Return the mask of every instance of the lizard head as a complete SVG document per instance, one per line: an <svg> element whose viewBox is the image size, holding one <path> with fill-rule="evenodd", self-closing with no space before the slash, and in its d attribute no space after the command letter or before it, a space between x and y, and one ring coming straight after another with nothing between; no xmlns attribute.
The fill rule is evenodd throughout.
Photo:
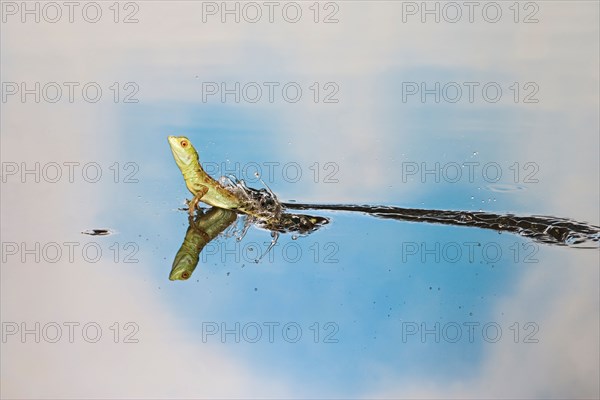
<svg viewBox="0 0 600 400"><path fill-rule="evenodd" d="M193 162L199 160L198 154L188 138L181 136L169 136L168 139L169 144L175 160L180 169L184 167L189 166Z"/></svg>
<svg viewBox="0 0 600 400"><path fill-rule="evenodd" d="M176 255L169 277L170 280L187 280L191 275L197 265L199 260L198 257L195 258L191 255L181 251Z"/></svg>

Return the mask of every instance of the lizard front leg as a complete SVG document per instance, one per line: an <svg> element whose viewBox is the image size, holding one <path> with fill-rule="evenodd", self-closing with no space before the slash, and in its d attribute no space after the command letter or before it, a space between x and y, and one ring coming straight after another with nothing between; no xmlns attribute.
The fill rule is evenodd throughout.
<svg viewBox="0 0 600 400"><path fill-rule="evenodd" d="M207 193L209 189L207 186L201 185L198 191L195 195L194 197L188 204L189 209L188 210L190 216L193 216L195 210L199 202L203 196Z"/></svg>

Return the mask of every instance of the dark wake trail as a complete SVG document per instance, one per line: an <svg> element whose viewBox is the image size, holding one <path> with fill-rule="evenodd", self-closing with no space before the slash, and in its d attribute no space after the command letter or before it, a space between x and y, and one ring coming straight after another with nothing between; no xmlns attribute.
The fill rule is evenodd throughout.
<svg viewBox="0 0 600 400"><path fill-rule="evenodd" d="M600 227L570 219L547 216L518 216L511 214L496 214L484 212L437 210L416 209L387 206L328 204L283 203L284 208L292 210L319 210L353 212L357 212L381 218L401 221L434 223L457 226L468 226L494 230L500 232L508 232L515 233L542 243L579 248L600 248Z"/></svg>

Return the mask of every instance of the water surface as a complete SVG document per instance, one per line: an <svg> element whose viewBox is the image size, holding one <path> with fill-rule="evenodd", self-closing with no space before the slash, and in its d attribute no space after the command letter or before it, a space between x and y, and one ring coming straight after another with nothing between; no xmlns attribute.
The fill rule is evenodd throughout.
<svg viewBox="0 0 600 400"><path fill-rule="evenodd" d="M270 231L251 227L242 240L220 238L208 244L190 280L169 281L171 265L188 228L184 199L190 198L165 139L169 135L186 135L194 143L207 170L217 177L231 172L257 188L256 170L284 203L381 205L401 208L548 216L599 226L598 3L584 2L522 2L517 23L510 3L500 3L504 16L495 24L476 14L473 23L426 20L408 13L407 2L320 2L319 22L336 9L337 23L314 23L312 3L300 2L304 17L296 24L277 17L273 22L221 21L219 14L203 16L207 2L136 2L138 23L115 23L110 4L101 3L103 19L93 25L80 18L71 23L23 23L10 15L2 24L2 82L95 82L104 90L94 104L77 95L73 102L12 96L2 103L2 163L40 163L39 181L34 175L2 174L2 396L11 398L597 398L599 395L598 250L549 245L527 237L477 227L401 222L357 213L311 210L331 222L305 238L282 234L275 248L257 264L254 260L271 243ZM254 85L238 100L205 92L213 84L294 83L303 90L297 103L283 97L279 88L271 103L265 91L259 101L251 102ZM464 91L460 101L452 102L456 85L447 86L438 103L434 95L407 95L423 82L433 88L454 82ZM495 102L485 98L479 88L494 82L503 95ZM50 174L53 162L62 166L62 178L54 183ZM39 321L39 343L21 328L34 329ZM470 102L465 82L479 83ZM79 163L71 181L64 163ZM112 234L91 236L81 233L100 228ZM96 324L102 337L90 344ZM77 243L71 260L66 243ZM70 341L68 323L78 323ZM55 323L63 333L54 344ZM523 22L534 11L538 22ZM21 254L41 243L36 254ZM136 9L120 9L119 19ZM96 162L103 174L96 182Z"/></svg>

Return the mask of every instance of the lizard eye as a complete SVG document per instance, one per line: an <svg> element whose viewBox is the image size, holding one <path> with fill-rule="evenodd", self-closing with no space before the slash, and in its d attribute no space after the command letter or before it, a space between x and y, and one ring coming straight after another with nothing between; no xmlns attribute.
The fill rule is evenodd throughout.
<svg viewBox="0 0 600 400"><path fill-rule="evenodd" d="M186 140L182 140L180 143L180 145L184 148L188 146L188 142Z"/></svg>

